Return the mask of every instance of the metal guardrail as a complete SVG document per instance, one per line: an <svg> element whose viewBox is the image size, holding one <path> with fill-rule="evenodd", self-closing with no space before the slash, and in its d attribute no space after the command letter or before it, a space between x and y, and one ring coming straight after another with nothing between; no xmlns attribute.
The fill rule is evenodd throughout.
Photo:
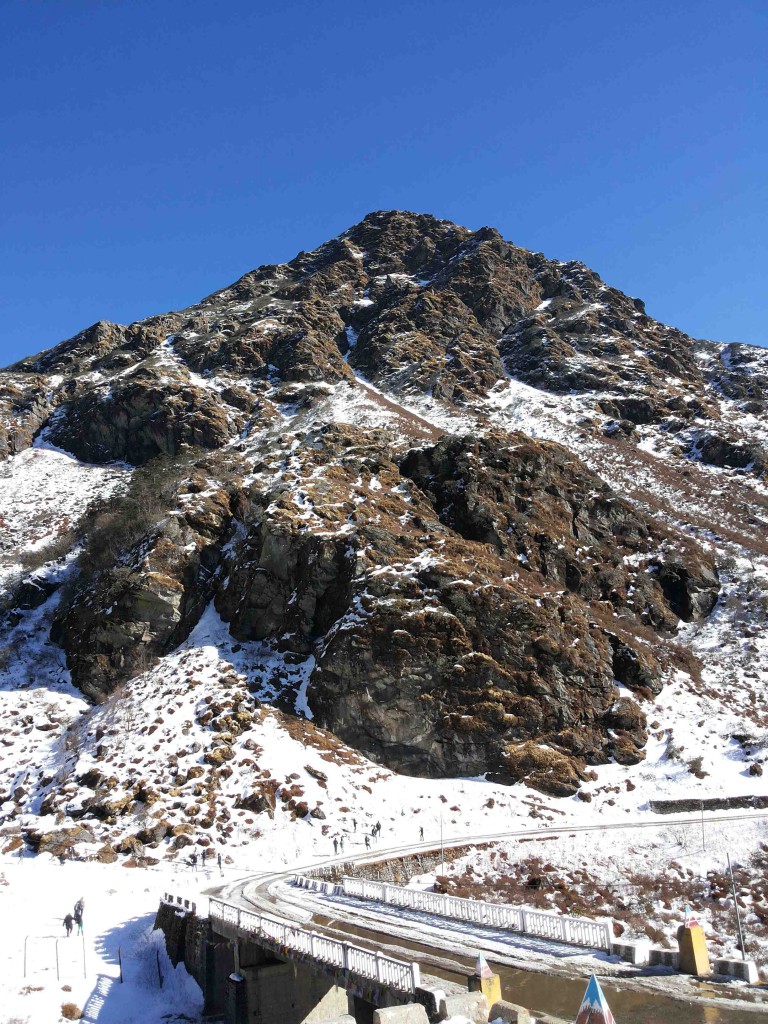
<svg viewBox="0 0 768 1024"><path fill-rule="evenodd" d="M420 968L418 963L401 961L347 942L340 941L272 916L249 911L215 898L210 899L210 917L233 926L246 936L255 938L283 951L312 959L322 964L355 974L405 993L414 993L420 982Z"/></svg>
<svg viewBox="0 0 768 1024"><path fill-rule="evenodd" d="M613 923L611 919L594 920L502 904L494 904L363 879L346 877L337 885L299 875L293 875L293 883L303 888L332 895L342 894L363 899L372 900L483 926L497 928L565 943L610 951L613 941Z"/></svg>

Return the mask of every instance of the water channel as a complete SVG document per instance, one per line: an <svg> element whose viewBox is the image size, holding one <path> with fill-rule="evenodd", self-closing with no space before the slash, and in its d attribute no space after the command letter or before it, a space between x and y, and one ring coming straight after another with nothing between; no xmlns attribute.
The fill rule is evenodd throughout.
<svg viewBox="0 0 768 1024"><path fill-rule="evenodd" d="M717 1005L697 999L686 1000L673 998L663 993L616 986L612 981L601 981L601 985L618 1024L745 1024L754 1024L761 1019L768 1019L768 1003L755 1003L754 1009L733 1005ZM499 974L504 998L536 1011L574 1021L586 987L586 978L571 978L549 973L524 970L495 963L492 954L487 957L495 972ZM414 959L427 960L423 970L427 973L465 986L467 976L472 973L474 961L452 953L449 961L428 945L353 925L348 922L316 915L312 922L324 930L339 930L359 944L381 949L396 944L397 950L392 955L413 954ZM727 983L701 982L702 997L730 1002L736 999L746 1002L750 1000L750 992L743 986L732 986Z"/></svg>

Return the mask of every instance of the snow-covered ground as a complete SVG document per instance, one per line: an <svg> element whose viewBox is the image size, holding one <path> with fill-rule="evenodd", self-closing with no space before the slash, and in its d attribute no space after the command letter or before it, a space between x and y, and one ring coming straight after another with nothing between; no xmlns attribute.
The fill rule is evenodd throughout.
<svg viewBox="0 0 768 1024"><path fill-rule="evenodd" d="M44 548L64 532L75 527L90 503L98 498L105 498L131 474L126 469L114 466L105 467L86 465L66 453L45 446L41 443L0 464L0 586L18 569L20 555Z"/></svg>
<svg viewBox="0 0 768 1024"><path fill-rule="evenodd" d="M70 862L62 866L48 855L25 859L7 855L0 857L0 979L0 1021L4 1024L47 1024L80 1014L87 1024L156 1024L163 1022L199 1020L202 1010L202 992L181 964L175 969L168 959L162 934L152 930L161 891L181 887L192 894L211 880L202 876L178 878L172 870L132 870L115 865ZM80 897L85 900L83 934L67 937L63 920Z"/></svg>

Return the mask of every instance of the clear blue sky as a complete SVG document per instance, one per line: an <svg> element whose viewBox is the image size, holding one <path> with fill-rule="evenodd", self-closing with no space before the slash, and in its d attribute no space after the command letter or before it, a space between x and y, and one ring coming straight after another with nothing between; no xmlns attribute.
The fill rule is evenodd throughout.
<svg viewBox="0 0 768 1024"><path fill-rule="evenodd" d="M43 349L101 318L124 322L184 306L262 263L284 261L338 233L373 209L400 208L433 213L473 228L491 224L516 243L560 259L579 258L621 289L645 299L650 313L699 337L768 344L768 289L765 284L768 216L768 1L628 2L621 0L409 0L370 4L335 0L213 3L194 0L5 0L0 45L0 364Z"/></svg>

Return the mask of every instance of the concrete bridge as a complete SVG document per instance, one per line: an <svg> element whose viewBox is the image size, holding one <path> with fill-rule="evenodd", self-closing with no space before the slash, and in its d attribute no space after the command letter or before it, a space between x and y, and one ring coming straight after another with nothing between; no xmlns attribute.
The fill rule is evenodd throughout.
<svg viewBox="0 0 768 1024"><path fill-rule="evenodd" d="M477 991L422 974L418 962L398 959L349 942L341 941L271 914L255 912L217 898L211 898L208 919L198 917L194 903L166 894L158 913L157 924L165 933L168 952L174 962L183 961L203 989L206 1015L221 1018L228 1024L306 1024L331 1021L361 1024L427 1024L458 1014L487 1022L490 1007L478 981ZM531 1020L524 1008L505 1004L509 1024Z"/></svg>
<svg viewBox="0 0 768 1024"><path fill-rule="evenodd" d="M328 1021L356 1024L434 1024L451 1016L464 1016L479 1024L501 1017L510 1024L532 1020L528 1010L502 1000L500 992L484 998L482 980L443 954L464 956L481 945L504 965L518 966L508 958L506 938L490 942L495 929L532 949L543 949L541 942L576 944L629 962L636 973L660 963L676 968L674 952L649 948L647 943L618 943L609 920L592 921L523 908L469 901L341 873L362 864L418 861L417 875L432 866L422 859L439 861L443 852L416 844L406 849L382 850L306 867L302 875L290 873L253 875L235 882L211 899L209 916L198 915L194 903L166 895L156 921L165 933L168 952L175 963L183 961L204 992L206 1015L229 1024L301 1024ZM717 960L713 965L715 973L754 982L757 969L751 962ZM439 927L426 927L414 948L414 927L429 920L452 919L461 947L445 943ZM410 955L419 956L429 970L441 970L464 984L428 976ZM452 848L497 837L481 836L449 842ZM320 923L306 927L308 901ZM538 1013L539 1023L558 1021ZM401 922L411 913L410 931ZM469 948L465 941L479 925ZM322 923L325 917L333 918L332 928Z"/></svg>
<svg viewBox="0 0 768 1024"><path fill-rule="evenodd" d="M416 1001L428 1003L431 999L421 987L420 964L397 959L348 942L338 940L272 915L253 912L217 899L210 899L210 918L213 934L231 941L235 955L234 974L242 977L246 990L246 1000L253 1014L262 1019L271 1019L281 986L279 978L287 979L292 1001L299 987L315 1006L301 1020L325 1020L352 1012L357 1020L372 1019L374 1008L402 1005ZM287 1011L295 1007L285 1006L275 1018L285 1023L293 1016ZM302 974L301 985L293 984Z"/></svg>

